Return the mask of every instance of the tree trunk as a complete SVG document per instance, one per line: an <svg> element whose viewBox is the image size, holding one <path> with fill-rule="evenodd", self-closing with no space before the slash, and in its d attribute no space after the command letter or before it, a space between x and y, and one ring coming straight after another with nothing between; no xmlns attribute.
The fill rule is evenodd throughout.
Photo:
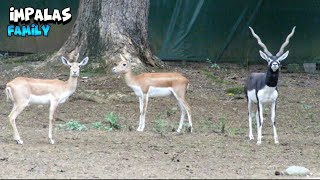
<svg viewBox="0 0 320 180"><path fill-rule="evenodd" d="M155 56L151 53L148 43L148 24L149 0L81 0L79 6L77 18L73 27L71 34L59 51L52 56L49 61L55 60L61 56L61 55L66 56L72 61L74 61L73 57L79 53L80 59L88 55L92 62L104 63L108 66L121 60L119 56L121 54L127 58L131 58L133 62L140 66L148 65L161 67L162 62Z"/></svg>

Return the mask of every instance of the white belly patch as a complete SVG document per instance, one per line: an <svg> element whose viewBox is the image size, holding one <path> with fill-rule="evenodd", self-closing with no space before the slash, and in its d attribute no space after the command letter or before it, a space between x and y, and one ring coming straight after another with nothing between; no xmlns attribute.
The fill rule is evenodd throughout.
<svg viewBox="0 0 320 180"><path fill-rule="evenodd" d="M70 95L74 93L66 92L62 94L59 100L59 104L61 104L65 102L70 96Z"/></svg>
<svg viewBox="0 0 320 180"><path fill-rule="evenodd" d="M50 101L50 95L48 94L46 95L37 96L35 95L30 95L29 103L32 104L48 104Z"/></svg>
<svg viewBox="0 0 320 180"><path fill-rule="evenodd" d="M265 86L263 89L259 90L258 95L259 101L262 103L266 103L273 102L277 99L278 93L275 89L275 87L271 87ZM247 92L248 95L248 99L252 100L253 102L257 103L256 92L256 90L254 89Z"/></svg>
<svg viewBox="0 0 320 180"><path fill-rule="evenodd" d="M170 87L164 87L166 88L160 87L150 87L148 93L149 97L157 97L164 96L168 96L172 94L172 88Z"/></svg>
<svg viewBox="0 0 320 180"><path fill-rule="evenodd" d="M148 94L149 97L153 97L168 96L172 94L172 88L170 87L151 87L153 86L149 87ZM143 95L142 89L138 86L130 86L133 90L137 96L142 97Z"/></svg>
<svg viewBox="0 0 320 180"><path fill-rule="evenodd" d="M266 86L258 92L259 101L261 101L263 103L273 102L277 99L278 95L278 93L275 88L276 87L270 87Z"/></svg>
<svg viewBox="0 0 320 180"><path fill-rule="evenodd" d="M30 95L29 102L31 104L50 104L50 101L55 99L52 94L47 94L43 95ZM60 104L65 102L72 93L68 92L66 92L62 94L61 95L58 103Z"/></svg>

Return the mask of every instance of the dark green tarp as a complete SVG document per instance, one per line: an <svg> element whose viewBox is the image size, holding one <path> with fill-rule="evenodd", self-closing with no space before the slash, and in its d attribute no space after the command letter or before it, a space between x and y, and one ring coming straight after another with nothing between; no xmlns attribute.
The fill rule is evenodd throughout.
<svg viewBox="0 0 320 180"><path fill-rule="evenodd" d="M294 26L296 26L296 31L289 44L285 50L290 50L289 59L291 63L295 62L300 63L320 60L320 0L151 0L149 23L149 38L150 44L154 52L163 60L188 60L205 61L209 59L216 62L234 62L245 63L246 61L261 62L258 51L261 49L249 31L248 26L252 27L273 54L276 54L287 36L291 31Z"/></svg>

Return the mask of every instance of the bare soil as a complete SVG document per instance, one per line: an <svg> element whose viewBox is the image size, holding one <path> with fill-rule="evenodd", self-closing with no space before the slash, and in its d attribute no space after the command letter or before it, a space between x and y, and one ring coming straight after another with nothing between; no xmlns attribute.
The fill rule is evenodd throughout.
<svg viewBox="0 0 320 180"><path fill-rule="evenodd" d="M17 119L17 126L24 144L18 146L13 139L13 133L7 117L11 110L12 103L6 101L4 89L7 82L18 76L67 80L69 74L68 69L59 62L55 67L37 66L38 62L28 63L0 63L0 87L2 92L0 96L0 132L0 178L206 178L289 178L285 176L276 176L275 171L282 171L292 165L304 166L312 172L311 178L320 177L320 123L319 119L320 99L320 74L290 73L283 69L279 82L279 95L276 118L280 144L275 145L270 118L270 107L265 107L262 144L257 146L256 140L249 141L248 134L248 125L247 104L244 94L231 93L227 90L234 87L241 90L245 79L250 72L258 72L265 71L266 67L261 65L253 66L248 69L239 65L225 64L219 64L220 69L210 67L205 63L188 63L184 66L177 63L167 63L168 68L161 70L156 69L152 71L174 71L183 73L190 81L190 87L187 94L187 100L191 106L192 112L194 132L189 133L186 127L181 134L174 132L178 126L180 115L179 109L174 98L150 98L146 120L146 127L144 132L135 131L138 126L139 113L138 100L130 88L125 85L124 79L108 73L93 73L88 71L90 64L82 69L77 91L63 104L58 107L54 133L55 145L50 145L48 139L48 105L32 105L27 107ZM123 128L108 130L94 128L92 124L100 121L104 123L106 117L111 111L119 117L119 123ZM72 120L76 120L87 127L87 131L66 130L58 127ZM254 134L256 139L256 129L254 124Z"/></svg>

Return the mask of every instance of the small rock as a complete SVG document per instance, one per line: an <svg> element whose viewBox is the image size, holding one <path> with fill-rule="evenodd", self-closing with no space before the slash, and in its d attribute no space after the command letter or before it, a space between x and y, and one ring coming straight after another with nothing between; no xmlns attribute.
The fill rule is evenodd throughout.
<svg viewBox="0 0 320 180"><path fill-rule="evenodd" d="M275 175L278 176L283 174L279 171L275 171Z"/></svg>
<svg viewBox="0 0 320 180"><path fill-rule="evenodd" d="M127 96L126 94L122 94L118 93L117 96L120 98Z"/></svg>
<svg viewBox="0 0 320 180"><path fill-rule="evenodd" d="M17 66L13 68L12 71L20 71L24 69L23 66Z"/></svg>
<svg viewBox="0 0 320 180"><path fill-rule="evenodd" d="M177 111L179 109L176 107L171 108L172 111Z"/></svg>
<svg viewBox="0 0 320 180"><path fill-rule="evenodd" d="M60 170L57 170L57 172L66 172L66 171L62 169L58 169Z"/></svg>
<svg viewBox="0 0 320 180"><path fill-rule="evenodd" d="M285 175L296 176L305 176L310 175L310 170L304 167L298 166L291 166L287 168L284 172Z"/></svg>
<svg viewBox="0 0 320 180"><path fill-rule="evenodd" d="M2 158L0 158L0 161L8 161L8 158L6 157Z"/></svg>

